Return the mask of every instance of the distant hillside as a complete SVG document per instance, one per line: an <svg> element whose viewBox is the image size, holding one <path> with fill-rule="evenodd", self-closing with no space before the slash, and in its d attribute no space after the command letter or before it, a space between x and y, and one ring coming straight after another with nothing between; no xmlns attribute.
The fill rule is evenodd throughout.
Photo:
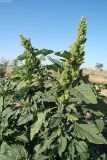
<svg viewBox="0 0 107 160"><path fill-rule="evenodd" d="M84 74L88 74L89 76L89 80L92 82L96 83L107 84L107 71L103 70L105 71L100 71L93 69L84 68L83 71Z"/></svg>

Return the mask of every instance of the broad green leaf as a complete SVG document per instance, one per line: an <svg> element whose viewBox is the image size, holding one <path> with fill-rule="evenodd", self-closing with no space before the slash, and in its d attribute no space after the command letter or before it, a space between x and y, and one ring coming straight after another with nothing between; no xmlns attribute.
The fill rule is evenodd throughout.
<svg viewBox="0 0 107 160"><path fill-rule="evenodd" d="M19 119L18 120L17 125L22 125L32 120L33 118L33 114L29 113L25 114L27 115L21 115Z"/></svg>
<svg viewBox="0 0 107 160"><path fill-rule="evenodd" d="M6 136L10 135L15 132L13 131L15 130L8 129L7 128L4 134Z"/></svg>
<svg viewBox="0 0 107 160"><path fill-rule="evenodd" d="M69 145L68 148L69 152L69 156L71 160L74 160L75 156L75 141L73 139L72 141Z"/></svg>
<svg viewBox="0 0 107 160"><path fill-rule="evenodd" d="M85 124L81 124L75 123L74 126L74 134L78 136L76 137L78 137L84 140L86 139L90 142L96 144L107 144L107 142L102 135L98 130L96 126L95 125L91 123Z"/></svg>
<svg viewBox="0 0 107 160"><path fill-rule="evenodd" d="M71 94L76 97L77 100L81 102L83 101L88 104L91 103L92 104L96 104L97 102L96 96L95 95L93 91L89 85L87 84L82 84L80 85L75 87L71 89Z"/></svg>
<svg viewBox="0 0 107 160"><path fill-rule="evenodd" d="M103 119L98 119L96 120L95 121L97 126L100 132L102 132L104 128L105 123L104 123Z"/></svg>
<svg viewBox="0 0 107 160"><path fill-rule="evenodd" d="M9 147L9 146L4 140L0 147L0 154L3 153L7 152L7 151Z"/></svg>
<svg viewBox="0 0 107 160"><path fill-rule="evenodd" d="M49 156L42 155L39 155L35 157L34 155L34 160L48 160L49 158Z"/></svg>
<svg viewBox="0 0 107 160"><path fill-rule="evenodd" d="M0 125L2 129L0 130L5 130L8 126L8 122L7 118L3 118L1 122L1 125Z"/></svg>
<svg viewBox="0 0 107 160"><path fill-rule="evenodd" d="M76 141L75 146L77 151L79 155L81 160L88 160L89 159L88 146L84 141Z"/></svg>
<svg viewBox="0 0 107 160"><path fill-rule="evenodd" d="M54 59L49 56L47 58L54 64L57 69L62 69L62 63L58 60Z"/></svg>
<svg viewBox="0 0 107 160"><path fill-rule="evenodd" d="M77 113L76 105L75 104L71 104L67 106L66 109L68 112L74 111L72 112Z"/></svg>
<svg viewBox="0 0 107 160"><path fill-rule="evenodd" d="M31 141L33 139L36 133L38 133L45 119L46 113L47 112L41 113L43 112L37 114L38 119L37 120L31 127L31 134L30 132Z"/></svg>
<svg viewBox="0 0 107 160"><path fill-rule="evenodd" d="M0 155L0 160L23 160L21 159L27 160L27 158L28 156L26 151L24 147L20 145L16 144L18 145L15 144L13 145L11 145L6 148L6 152L5 152L1 154Z"/></svg>
<svg viewBox="0 0 107 160"><path fill-rule="evenodd" d="M62 52L56 52L55 55L62 57L66 59L70 59L71 53L66 51Z"/></svg>
<svg viewBox="0 0 107 160"><path fill-rule="evenodd" d="M48 102L56 102L55 90L54 92L54 90L50 90L48 91L42 95L43 101Z"/></svg>
<svg viewBox="0 0 107 160"><path fill-rule="evenodd" d="M3 101L2 97L0 97L0 113L2 111Z"/></svg>
<svg viewBox="0 0 107 160"><path fill-rule="evenodd" d="M46 80L44 84L45 88L49 88L53 86L53 84L51 80L47 80L47 82Z"/></svg>
<svg viewBox="0 0 107 160"><path fill-rule="evenodd" d="M25 143L28 142L28 138L23 134L15 137L16 139L17 140L18 140Z"/></svg>
<svg viewBox="0 0 107 160"><path fill-rule="evenodd" d="M44 54L42 55L46 56L53 53L55 51L46 49L42 49L40 50L41 54Z"/></svg>
<svg viewBox="0 0 107 160"><path fill-rule="evenodd" d="M44 152L49 148L50 148L50 146L53 140L52 138L45 140L42 146L40 148L40 145L38 149L37 150L35 145L35 148L34 148L37 152L35 155L35 157L39 157L37 156Z"/></svg>
<svg viewBox="0 0 107 160"><path fill-rule="evenodd" d="M7 119L15 113L15 111L11 110L13 109L9 107L5 109L2 113L2 117L5 117L5 115Z"/></svg>
<svg viewBox="0 0 107 160"><path fill-rule="evenodd" d="M107 105L106 101L105 103L103 99L99 98L98 99L97 101L99 102L96 104L91 104L85 107L86 110L88 110L98 116L103 116L104 118L105 114L106 112L107 114Z"/></svg>
<svg viewBox="0 0 107 160"><path fill-rule="evenodd" d="M55 102L56 100L55 96L53 95L44 94L43 101L46 102Z"/></svg>
<svg viewBox="0 0 107 160"><path fill-rule="evenodd" d="M62 135L59 139L59 143L58 150L59 155L62 156L62 154L65 150L67 145L67 139L64 137Z"/></svg>

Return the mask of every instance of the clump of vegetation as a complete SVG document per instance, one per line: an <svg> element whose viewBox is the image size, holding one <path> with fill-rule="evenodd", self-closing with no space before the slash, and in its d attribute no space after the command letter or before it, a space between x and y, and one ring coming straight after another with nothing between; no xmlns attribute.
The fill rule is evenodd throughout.
<svg viewBox="0 0 107 160"><path fill-rule="evenodd" d="M98 70L102 71L103 69L103 64L101 63L96 63L95 69L96 68Z"/></svg>
<svg viewBox="0 0 107 160"><path fill-rule="evenodd" d="M104 125L106 124L105 114L107 110L104 103L95 93L95 91L89 82L87 76L83 76L80 66L84 61L84 44L86 41L86 31L87 29L85 17L82 17L78 29L77 36L69 51L59 52L55 53L54 51L46 49L39 50L32 47L30 39L25 38L21 35L22 44L24 47L24 53L16 59L12 74L10 78L5 80L1 78L0 91L0 103L1 109L0 130L0 160L47 160L89 160L87 159L97 160L106 159L106 155L104 150L102 150L102 146L107 144L103 134ZM45 57L46 55L52 63L50 66L43 66L41 63L41 58ZM52 53L60 57L60 60L54 59L48 55Z"/></svg>
<svg viewBox="0 0 107 160"><path fill-rule="evenodd" d="M5 75L5 68L1 63L0 65L0 77L4 77Z"/></svg>
<svg viewBox="0 0 107 160"><path fill-rule="evenodd" d="M7 71L6 71L9 61L8 61L3 58L0 60L0 78L5 77Z"/></svg>

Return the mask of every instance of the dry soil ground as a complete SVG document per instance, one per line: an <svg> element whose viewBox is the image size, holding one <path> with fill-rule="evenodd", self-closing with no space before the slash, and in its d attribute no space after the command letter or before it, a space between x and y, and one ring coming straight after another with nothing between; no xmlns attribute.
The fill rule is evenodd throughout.
<svg viewBox="0 0 107 160"><path fill-rule="evenodd" d="M89 75L89 79L90 81L95 83L98 84L107 84L107 71L103 70L105 71L100 71L92 69L85 69L87 68L83 69L83 73L84 73ZM102 89L101 92L101 94L107 97L107 89Z"/></svg>

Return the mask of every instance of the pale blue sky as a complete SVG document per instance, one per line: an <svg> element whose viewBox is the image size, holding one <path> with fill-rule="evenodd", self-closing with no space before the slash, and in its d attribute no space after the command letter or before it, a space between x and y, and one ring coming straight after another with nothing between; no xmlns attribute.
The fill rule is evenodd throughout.
<svg viewBox="0 0 107 160"><path fill-rule="evenodd" d="M85 16L87 20L88 27L87 40L85 47L86 54L85 57L85 62L84 66L89 67L94 67L97 62L102 62L107 70L107 57L106 59L107 51L107 0L0 0L0 57L3 57L7 59L15 59L18 55L22 53L23 49L21 45L19 35L22 34L26 37L30 37L33 45L36 48L44 48L51 49L57 51L69 50L69 46L75 38L77 27L80 20L81 16Z"/></svg>

